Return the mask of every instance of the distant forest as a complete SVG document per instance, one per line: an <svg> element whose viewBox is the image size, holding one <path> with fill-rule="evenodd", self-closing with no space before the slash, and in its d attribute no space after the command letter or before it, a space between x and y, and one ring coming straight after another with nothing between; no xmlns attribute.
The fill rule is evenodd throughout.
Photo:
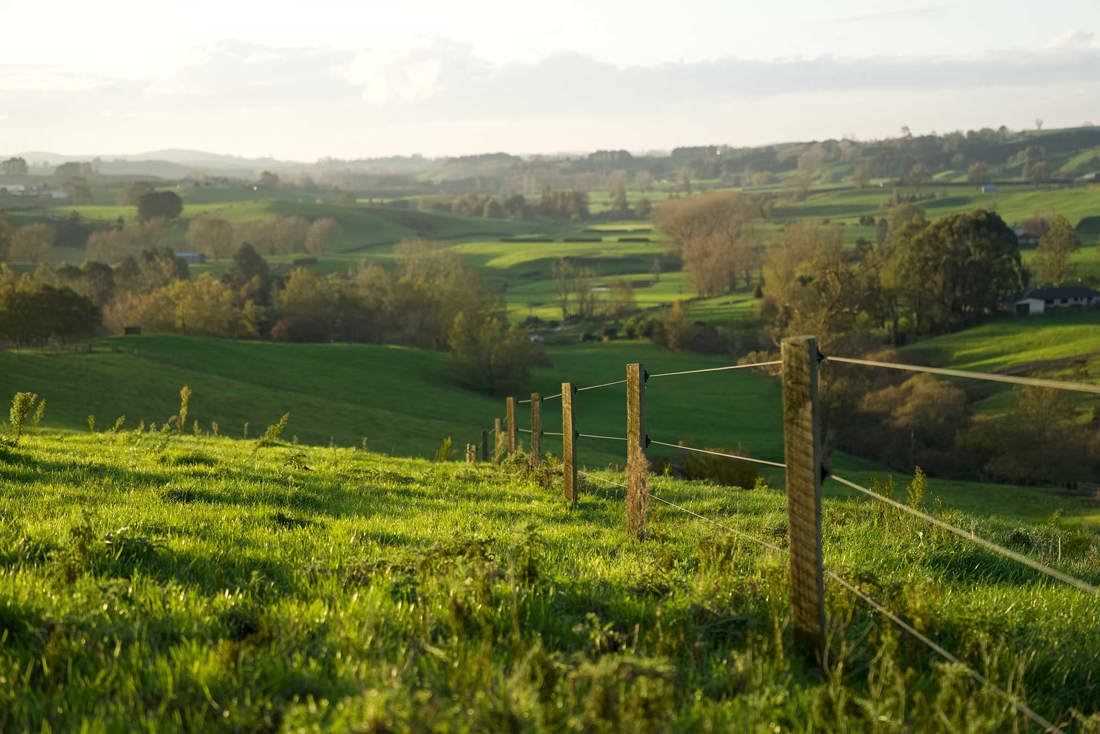
<svg viewBox="0 0 1100 734"><path fill-rule="evenodd" d="M285 185L330 187L393 196L470 193L535 195L545 189L604 190L621 180L634 189L689 190L694 187L787 185L796 188L845 181L862 187L884 179L894 183L978 184L999 181L1024 183L1095 181L1100 169L1100 126L1045 130L1038 121L1035 130L1012 131L1004 127L914 136L904 128L898 137L869 141L842 139L755 146L704 145L680 147L667 152L639 154L621 150L601 150L586 154L520 156L502 153L436 158L415 155L362 159L323 159L310 164L171 151L114 159L76 160L46 153L26 153L0 161L0 182L26 176L141 177L172 179L253 179L261 171L273 172Z"/></svg>

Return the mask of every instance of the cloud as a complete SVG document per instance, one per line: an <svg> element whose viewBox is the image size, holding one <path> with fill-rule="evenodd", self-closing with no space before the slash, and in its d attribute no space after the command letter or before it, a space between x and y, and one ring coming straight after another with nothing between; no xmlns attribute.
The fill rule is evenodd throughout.
<svg viewBox="0 0 1100 734"><path fill-rule="evenodd" d="M1100 42L1097 38L1095 33L1077 30L1065 33L1055 38L1047 45L1047 49L1061 51L1083 51L1096 50L1100 49Z"/></svg>
<svg viewBox="0 0 1100 734"><path fill-rule="evenodd" d="M706 61L627 66L603 62L579 53L556 53L534 61L490 63L469 46L441 39L402 49L285 47L219 41L194 50L173 71L142 78L114 79L45 67L0 68L0 108L9 113L4 136L64 150L131 151L144 147L191 147L300 156L492 150L547 151L616 145L657 148L707 139L720 142L826 136L844 131L869 136L907 124L949 129L970 125L1028 122L1041 112L1050 125L1063 118L1072 123L1091 116L1100 76L1100 51L1092 34L1072 33L1036 50L1006 50L975 57L786 58L762 61L727 57Z"/></svg>
<svg viewBox="0 0 1100 734"><path fill-rule="evenodd" d="M0 65L0 93L27 92L78 92L98 89L112 84L113 80L102 76L39 65Z"/></svg>
<svg viewBox="0 0 1100 734"><path fill-rule="evenodd" d="M943 6L926 6L916 8L875 12L824 19L817 22L824 25L851 24L859 24L871 22L886 22L902 20L910 20L916 18L927 18L942 14L948 9Z"/></svg>

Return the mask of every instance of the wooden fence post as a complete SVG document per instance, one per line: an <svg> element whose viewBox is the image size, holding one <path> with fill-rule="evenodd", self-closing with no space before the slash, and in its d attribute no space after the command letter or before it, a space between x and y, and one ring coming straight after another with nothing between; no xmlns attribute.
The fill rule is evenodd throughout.
<svg viewBox="0 0 1100 734"><path fill-rule="evenodd" d="M819 355L815 337L793 337L782 341L782 381L784 437L790 556L790 603L796 645L815 657L819 665L824 659L825 631L821 515L821 435L817 385Z"/></svg>
<svg viewBox="0 0 1100 734"><path fill-rule="evenodd" d="M648 468L646 453L647 436L645 431L644 408L644 398L646 374L641 364L632 362L626 367L627 401L627 423L626 427L627 449L626 477L627 481L626 511L628 532L635 537L641 539L645 533L645 515L649 497L647 480Z"/></svg>
<svg viewBox="0 0 1100 734"><path fill-rule="evenodd" d="M481 436L481 461L489 461L490 458L489 453L489 447L488 430L483 428Z"/></svg>
<svg viewBox="0 0 1100 734"><path fill-rule="evenodd" d="M541 397L539 393L535 392L531 394L530 402L531 410L531 436L530 443L531 447L530 462L532 466L538 466L541 461Z"/></svg>
<svg viewBox="0 0 1100 734"><path fill-rule="evenodd" d="M515 404L515 398L511 396L506 398L506 419L507 441L507 449L510 456L515 454L517 446L516 435Z"/></svg>
<svg viewBox="0 0 1100 734"><path fill-rule="evenodd" d="M498 417L494 419L494 451L492 461L497 464L503 452L503 435L501 418Z"/></svg>
<svg viewBox="0 0 1100 734"><path fill-rule="evenodd" d="M576 499L577 478L576 455L576 430L574 404L575 390L572 383L566 382L561 384L562 422L564 491L564 498L571 503L575 503Z"/></svg>

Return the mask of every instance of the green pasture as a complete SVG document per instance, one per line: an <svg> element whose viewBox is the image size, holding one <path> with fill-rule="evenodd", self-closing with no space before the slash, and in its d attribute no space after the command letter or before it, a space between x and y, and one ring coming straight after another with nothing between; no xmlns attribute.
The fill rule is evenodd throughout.
<svg viewBox="0 0 1100 734"><path fill-rule="evenodd" d="M627 538L614 472L589 480L575 508L561 502L552 470L545 488L518 468L400 459L355 450L144 431L81 433L30 430L0 458L0 729L16 731L410 731L878 731L883 729L988 732L1032 730L1003 698L907 639L833 581L827 581L828 673L822 676L793 645L786 582L786 508L782 494L762 486L749 490L653 478L656 494L778 549L771 551L655 501L648 512L648 540ZM897 515L843 499L825 501L825 564L1047 717L1082 733L1096 720L1100 639L1094 601L1075 589L1045 582L1019 566ZM1094 542L1077 531L950 513L950 520L1041 556L1057 545L1060 569L1100 582Z"/></svg>
<svg viewBox="0 0 1100 734"><path fill-rule="evenodd" d="M287 434L306 444L360 446L366 437L369 448L390 454L432 456L447 435L459 446L480 442L481 431L503 414L503 401L464 389L450 380L446 354L398 347L336 344L277 344L167 335L101 339L88 354L15 351L0 352L0 396L29 390L48 398L47 426L85 431L89 414L101 430L125 415L125 426L161 424L176 411L180 386L189 385L193 391L191 415L207 432L216 421L221 435L232 436L254 435L287 411L291 415ZM656 440L731 451L742 451L761 458L783 461L779 383L773 376L747 370L651 379L648 389L647 411L650 435ZM552 365L535 369L531 387L545 395L558 394L565 379L581 387L624 379L626 362L641 361L652 374L728 364L726 359L660 351L648 342L616 341L547 348ZM1042 518L1059 508L1069 521L1100 528L1100 508L1083 498L1054 494L1042 489L931 480L931 492L949 506L989 516ZM623 437L625 390L617 386L579 393L577 405L580 432ZM580 459L590 467L624 463L622 442L581 438ZM873 464L838 455L834 462L857 479L867 481L880 472ZM560 430L560 403L547 401L544 410L544 431ZM557 437L544 438L545 450L561 453ZM677 450L653 446L652 456L675 455ZM523 407L518 425L527 426L529 419ZM781 474L766 474L779 487ZM831 493L844 494L838 486L828 486Z"/></svg>

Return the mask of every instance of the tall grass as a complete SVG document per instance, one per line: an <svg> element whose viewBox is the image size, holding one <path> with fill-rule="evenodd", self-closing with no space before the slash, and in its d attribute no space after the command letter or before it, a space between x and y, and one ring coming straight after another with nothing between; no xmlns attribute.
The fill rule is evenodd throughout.
<svg viewBox="0 0 1100 734"><path fill-rule="evenodd" d="M254 441L136 431L29 435L0 464L0 729L211 731L1028 731L1003 700L895 631L843 591L829 588L829 664L824 675L790 649L784 555L729 536L663 504L649 507L645 542L628 541L622 496L584 494L572 510L560 500L560 476L547 488L523 456L495 465L385 458L356 449L293 446L274 441L258 453ZM1050 585L955 538L920 532L893 514L881 518L862 501L828 500L825 506L826 564L1071 731L1097 731L1100 635L1094 599ZM649 477L657 492L756 537L784 545L786 516L783 494L762 486L747 490ZM1094 537L1039 524L1000 523L981 527L994 539L1036 552L1060 538L1064 570L1100 581L1100 550Z"/></svg>

